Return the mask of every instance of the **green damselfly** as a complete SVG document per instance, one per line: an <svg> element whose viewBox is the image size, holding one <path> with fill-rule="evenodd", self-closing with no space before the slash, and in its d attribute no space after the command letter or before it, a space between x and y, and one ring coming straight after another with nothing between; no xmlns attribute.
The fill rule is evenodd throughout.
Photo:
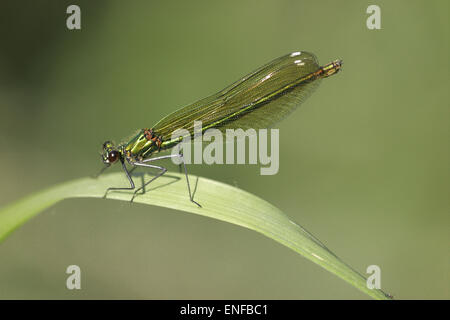
<svg viewBox="0 0 450 320"><path fill-rule="evenodd" d="M107 189L105 195L112 190L135 190L133 197L147 185L165 173L167 168L149 163L156 161L176 157L183 163L189 193L189 197L192 202L200 206L193 198L188 178L185 162L181 153L161 156L151 157L156 153L173 148L182 141L181 137L172 140L172 133L178 129L186 129L193 138L194 134L194 121L202 121L202 133L211 128L215 128L220 130L240 128L244 130L251 128L255 129L268 128L289 114L307 98L319 84L321 79L328 77L336 73L341 69L342 61L336 60L324 66L320 66L315 56L311 53L302 51L291 53L276 59L263 66L217 93L178 110L170 114L158 122L151 128L142 129L128 141L118 146L109 141L104 143L102 158L105 166L101 172L113 163L120 162L129 181L131 187L112 187ZM158 174L137 189L127 167L126 163L134 167L141 167L152 168L160 170Z"/></svg>

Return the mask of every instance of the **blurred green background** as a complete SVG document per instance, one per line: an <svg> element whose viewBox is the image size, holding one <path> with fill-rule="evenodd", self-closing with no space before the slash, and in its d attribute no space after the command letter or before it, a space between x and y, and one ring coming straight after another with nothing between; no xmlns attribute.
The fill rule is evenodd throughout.
<svg viewBox="0 0 450 320"><path fill-rule="evenodd" d="M339 58L344 60L343 72L322 82L321 87L289 118L280 123L280 172L274 176L260 176L257 165L190 165L190 172L237 186L266 199L309 230L345 261L364 274L368 264L382 267L382 288L399 299L450 299L449 108L449 1L438 1L60 1L48 1L2 1L0 13L0 145L0 206L53 184L95 173L100 169L99 150L106 139L120 140L138 129L151 126L161 118L180 107L215 92L268 61L292 51L304 50L316 53L322 65ZM364 294L294 252L257 233L230 224L162 208L104 200L84 199L64 201L31 220L0 244L0 299L33 298L242 299L367 299ZM67 291L65 269L70 264L82 267L82 290ZM66 8L70 3L81 6L82 31L71 31L66 28ZM366 29L366 9L371 3L381 6L382 30Z"/></svg>

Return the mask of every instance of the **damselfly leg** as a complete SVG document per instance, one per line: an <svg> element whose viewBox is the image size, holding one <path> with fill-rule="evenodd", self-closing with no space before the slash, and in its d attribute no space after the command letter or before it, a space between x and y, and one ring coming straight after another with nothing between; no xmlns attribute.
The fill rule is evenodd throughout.
<svg viewBox="0 0 450 320"><path fill-rule="evenodd" d="M135 166L140 166L150 168L155 168L161 170L157 175L145 183L139 188L135 190L131 201L133 201L137 193L138 192L143 189L149 184L166 173L168 171L165 167L148 164L148 162L151 162L166 159L177 157L179 158L181 163L184 167L185 176L186 178L189 195L190 201L197 205L197 206L202 207L199 203L194 200L193 195L191 191L187 170L183 155L180 152L179 154L162 156L146 159L142 161L138 162L132 162L131 164Z"/></svg>
<svg viewBox="0 0 450 320"><path fill-rule="evenodd" d="M129 181L130 185L130 187L109 187L106 191L103 198L107 198L106 197L109 191L114 190L133 190L135 189L135 185L133 180L131 177L130 173L127 168L124 160L122 159L120 159L123 169Z"/></svg>
<svg viewBox="0 0 450 320"><path fill-rule="evenodd" d="M148 162L151 162L170 158L177 157L181 160L179 166L183 165L189 194L190 201L197 205L197 206L202 207L199 203L194 200L194 196L191 190L186 166L183 155L181 154L170 155L157 157L146 159L142 161L136 161L129 163L134 166L129 171L127 167L124 160L120 159L124 171L130 183L130 187L111 187L107 189L104 195L105 199L109 191L131 190L135 190L132 199L129 201L133 202L134 199L139 191L143 190L149 184L166 173L167 171L166 167L149 164ZM138 167L144 167L148 168L159 169L160 171L157 175L145 183L140 187L136 189L135 184L131 176L131 172L135 170ZM97 176L110 166L107 164Z"/></svg>

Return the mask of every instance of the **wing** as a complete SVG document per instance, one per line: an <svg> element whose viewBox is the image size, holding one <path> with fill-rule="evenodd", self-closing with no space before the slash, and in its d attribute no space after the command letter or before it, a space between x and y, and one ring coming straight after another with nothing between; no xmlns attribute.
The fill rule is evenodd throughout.
<svg viewBox="0 0 450 320"><path fill-rule="evenodd" d="M295 52L276 59L258 69L217 93L185 107L167 116L157 123L153 128L165 141L169 140L173 131L180 128L187 129L192 135L193 131L194 121L202 121L202 129L215 128L223 131L228 128L257 129L270 127L275 123L287 116L309 96L320 83L320 79L310 76L320 69L317 59L312 53L304 52Z"/></svg>

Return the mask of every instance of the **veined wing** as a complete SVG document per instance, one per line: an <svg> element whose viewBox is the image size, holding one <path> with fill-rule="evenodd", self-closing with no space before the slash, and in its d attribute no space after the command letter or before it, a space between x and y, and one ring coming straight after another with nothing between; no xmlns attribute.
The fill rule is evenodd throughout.
<svg viewBox="0 0 450 320"><path fill-rule="evenodd" d="M219 92L213 95L187 106L165 117L153 127L155 132L162 137L163 141L170 140L172 132L178 129L187 129L192 136L194 127L194 121L202 121L202 129L215 128L222 130L229 128L240 128L244 129L253 128L268 128L286 116L302 103L320 83L320 78L310 76L320 69L317 59L312 53L304 52L297 52L280 57L272 61L246 76Z"/></svg>

